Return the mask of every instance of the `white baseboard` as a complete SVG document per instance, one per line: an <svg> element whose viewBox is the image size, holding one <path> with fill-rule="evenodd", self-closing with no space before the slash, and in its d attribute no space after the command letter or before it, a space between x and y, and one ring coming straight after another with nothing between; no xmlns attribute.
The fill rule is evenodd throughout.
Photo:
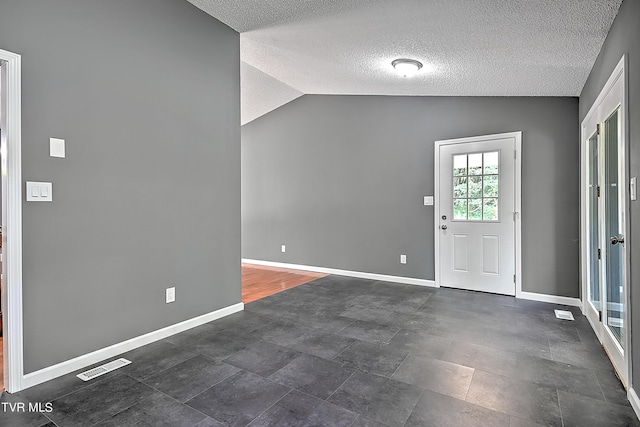
<svg viewBox="0 0 640 427"><path fill-rule="evenodd" d="M187 330L243 310L245 304L239 303L172 325L116 344L57 364L28 374L23 376L22 383L23 389L25 389L75 371L119 355L126 352L157 341Z"/></svg>
<svg viewBox="0 0 640 427"><path fill-rule="evenodd" d="M582 301L578 298L559 296L544 294L529 292L521 291L517 297L518 298L537 301L558 304L578 307L582 307Z"/></svg>
<svg viewBox="0 0 640 427"><path fill-rule="evenodd" d="M276 262L250 259L242 259L243 263L259 265L282 268L301 270L329 274L339 275L351 277L375 280L399 283L422 286L435 287L435 281L431 280L404 277L387 275L330 268Z"/></svg>
<svg viewBox="0 0 640 427"><path fill-rule="evenodd" d="M640 418L640 400L633 387L629 387L627 394L628 399L637 416Z"/></svg>

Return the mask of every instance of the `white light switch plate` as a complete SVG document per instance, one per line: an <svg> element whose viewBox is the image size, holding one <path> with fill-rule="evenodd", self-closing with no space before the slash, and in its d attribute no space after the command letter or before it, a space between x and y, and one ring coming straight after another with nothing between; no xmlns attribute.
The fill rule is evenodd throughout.
<svg viewBox="0 0 640 427"><path fill-rule="evenodd" d="M630 199L633 201L637 200L637 177L632 177L630 181Z"/></svg>
<svg viewBox="0 0 640 427"><path fill-rule="evenodd" d="M175 302L175 287L171 287L166 289L166 301L167 305L169 303Z"/></svg>
<svg viewBox="0 0 640 427"><path fill-rule="evenodd" d="M434 197L432 196L424 196L424 205L426 206L430 206L434 205Z"/></svg>
<svg viewBox="0 0 640 427"><path fill-rule="evenodd" d="M402 264L406 264L407 262L406 255L402 254L400 256L400 263Z"/></svg>
<svg viewBox="0 0 640 427"><path fill-rule="evenodd" d="M26 182L26 201L52 201L52 183L48 182Z"/></svg>
<svg viewBox="0 0 640 427"><path fill-rule="evenodd" d="M57 138L50 138L50 156L53 157L61 158L65 158L65 140Z"/></svg>

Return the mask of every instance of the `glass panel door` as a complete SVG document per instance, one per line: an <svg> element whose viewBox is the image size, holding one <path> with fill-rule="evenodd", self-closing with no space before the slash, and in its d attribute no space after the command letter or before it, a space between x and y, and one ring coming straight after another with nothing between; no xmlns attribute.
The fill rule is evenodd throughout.
<svg viewBox="0 0 640 427"><path fill-rule="evenodd" d="M587 218L588 230L587 228L589 266L588 273L589 292L588 299L596 312L601 311L599 255L599 238L598 191L598 163L599 159L598 152L598 136L595 132L589 139L587 143L587 176L588 180L587 201Z"/></svg>
<svg viewBox="0 0 640 427"><path fill-rule="evenodd" d="M630 319L628 265L629 255L625 238L628 214L629 187L628 172L628 148L625 129L629 129L625 117L626 106L625 97L624 58L618 65L582 123L581 128L582 143L581 147L582 161L581 173L582 253L583 266L582 277L584 300L583 312L597 335L626 389L630 376L631 346L629 341L630 331Z"/></svg>
<svg viewBox="0 0 640 427"><path fill-rule="evenodd" d="M624 314L623 281L624 277L623 268L623 251L624 237L622 233L622 222L620 201L624 195L624 185L620 183L619 144L619 109L618 109L604 121L603 129L605 157L604 168L605 208L604 223L606 243L606 275L605 286L606 302L604 324L612 334L619 345L624 349Z"/></svg>

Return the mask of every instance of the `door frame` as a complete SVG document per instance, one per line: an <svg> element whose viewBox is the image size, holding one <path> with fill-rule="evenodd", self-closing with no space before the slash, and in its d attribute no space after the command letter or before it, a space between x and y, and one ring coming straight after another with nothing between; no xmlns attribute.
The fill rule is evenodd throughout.
<svg viewBox="0 0 640 427"><path fill-rule="evenodd" d="M434 146L434 240L435 244L434 248L435 262L435 286L440 288L440 236L439 229L440 223L437 213L439 211L440 179L439 175L440 171L440 147L444 145L467 143L480 143L497 139L515 138L515 169L514 173L515 185L515 196L514 200L515 206L514 219L515 275L516 273L515 290L515 298L521 298L522 292L522 280L521 267L522 253L521 206L522 200L521 196L522 170L522 131L504 133L461 138L435 141Z"/></svg>
<svg viewBox="0 0 640 427"><path fill-rule="evenodd" d="M626 346L624 350L625 366L621 367L627 371L620 374L626 378L625 383L629 392L632 387L632 371L631 318L631 307L629 281L631 259L630 255L631 239L629 223L630 215L630 197L628 184L630 173L629 151L628 90L627 56L625 53L615 67L606 83L593 103L581 124L580 143L580 164L581 186L580 190L581 226L581 280L582 312L587 318L600 342L602 343L600 325L595 326L586 314L589 302L588 297L588 274L589 260L587 243L588 239L587 209L588 197L587 187L588 183L588 170L586 166L587 152L586 141L595 132L586 128L587 123L599 112L599 108L617 81L622 83L622 96L620 108L621 126L620 156L621 164L622 182L626 189L621 199L625 228L625 250L623 276L624 274L624 303L626 307L623 323L628 326L624 328L624 337Z"/></svg>
<svg viewBox="0 0 640 427"><path fill-rule="evenodd" d="M0 50L0 61L2 69L2 106L5 119L2 130L3 146L7 150L3 153L2 174L3 185L2 200L3 210L2 214L3 278L2 282L3 292L4 368L4 377L5 389L9 392L16 392L23 388L24 373L23 364L23 311L22 288L22 225L21 124L21 56L11 52Z"/></svg>

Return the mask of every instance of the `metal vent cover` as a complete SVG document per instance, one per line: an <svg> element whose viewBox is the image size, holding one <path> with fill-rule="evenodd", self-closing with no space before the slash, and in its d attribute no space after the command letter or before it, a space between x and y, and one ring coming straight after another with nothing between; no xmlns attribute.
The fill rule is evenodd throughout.
<svg viewBox="0 0 640 427"><path fill-rule="evenodd" d="M75 376L79 378L84 381L88 381L102 375L115 370L132 363L133 362L123 358L121 358L91 369Z"/></svg>
<svg viewBox="0 0 640 427"><path fill-rule="evenodd" d="M574 319L573 315L570 311L562 310L556 310L558 309L554 310L556 318L564 320L569 320L573 321Z"/></svg>

